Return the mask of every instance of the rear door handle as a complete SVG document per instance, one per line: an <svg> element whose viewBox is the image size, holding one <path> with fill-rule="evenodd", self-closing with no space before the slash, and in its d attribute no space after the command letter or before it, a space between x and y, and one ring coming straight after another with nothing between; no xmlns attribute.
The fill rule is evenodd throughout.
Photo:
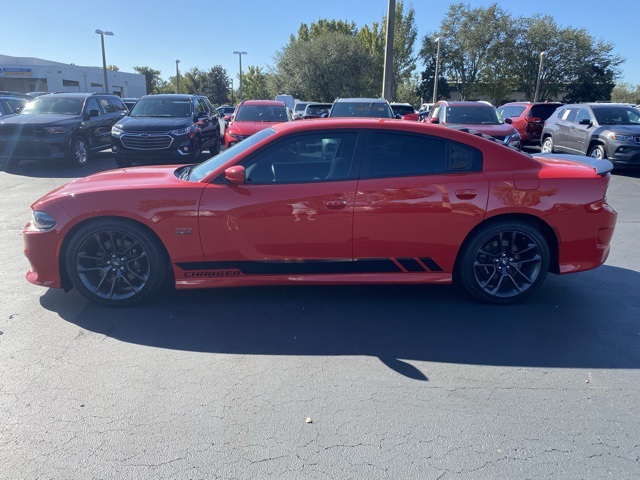
<svg viewBox="0 0 640 480"><path fill-rule="evenodd" d="M329 200L325 201L325 206L329 209L334 210L338 210L342 209L346 207L348 202L345 200Z"/></svg>

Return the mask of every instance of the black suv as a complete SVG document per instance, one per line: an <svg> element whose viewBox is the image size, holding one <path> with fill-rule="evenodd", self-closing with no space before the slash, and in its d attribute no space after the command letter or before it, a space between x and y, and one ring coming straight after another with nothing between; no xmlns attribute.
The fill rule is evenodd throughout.
<svg viewBox="0 0 640 480"><path fill-rule="evenodd" d="M112 126L127 113L127 108L118 96L106 94L76 93L52 93L37 97L27 104L19 114L0 120L0 157L4 159L8 168L15 167L22 159L66 159L71 166L78 167L86 164L90 153L110 147L110 136Z"/></svg>
<svg viewBox="0 0 640 480"><path fill-rule="evenodd" d="M205 96L185 94L152 94L140 98L128 115L115 124L111 131L112 149L116 163L122 168L137 163L148 164L155 163L196 163L202 161L202 151L208 149L211 155L216 155L220 150L220 129L218 113Z"/></svg>
<svg viewBox="0 0 640 480"><path fill-rule="evenodd" d="M565 152L590 156L595 158L611 160L616 166L640 166L640 110L627 104L611 104L585 103L583 104L569 104L557 109L546 122L542 134L542 152L546 153L559 152Z"/></svg>

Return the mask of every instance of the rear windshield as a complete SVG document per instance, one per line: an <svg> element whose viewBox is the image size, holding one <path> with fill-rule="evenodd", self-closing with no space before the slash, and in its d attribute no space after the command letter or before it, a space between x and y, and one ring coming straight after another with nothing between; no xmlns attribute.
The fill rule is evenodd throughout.
<svg viewBox="0 0 640 480"><path fill-rule="evenodd" d="M288 120L286 108L285 106L273 105L243 105L238 108L238 111L235 117L235 121L273 122L283 122Z"/></svg>
<svg viewBox="0 0 640 480"><path fill-rule="evenodd" d="M392 108L393 112L396 114L404 115L416 113L413 107L409 105L393 105Z"/></svg>
<svg viewBox="0 0 640 480"><path fill-rule="evenodd" d="M553 113L553 112L562 105L556 104L542 104L538 105L533 105L530 111L530 116L533 117L540 118L544 120L548 119Z"/></svg>

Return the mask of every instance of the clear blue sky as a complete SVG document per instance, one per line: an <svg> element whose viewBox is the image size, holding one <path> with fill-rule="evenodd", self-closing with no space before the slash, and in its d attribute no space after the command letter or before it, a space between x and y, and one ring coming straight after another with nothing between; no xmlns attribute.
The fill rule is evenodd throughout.
<svg viewBox="0 0 640 480"><path fill-rule="evenodd" d="M303 22L308 24L322 18L352 21L359 27L381 21L386 12L388 0L211 0L198 1L132 0L122 2L90 2L75 0L62 0L54 5L50 0L32 0L22 15L17 7L10 18L5 18L0 29L0 54L25 57L33 57L77 65L98 66L102 64L100 37L94 32L96 28L114 32L115 36L105 38L107 64L118 66L121 71L133 72L133 66L147 66L160 70L163 80L175 75L175 60L180 59L180 72L196 67L205 70L220 64L235 81L238 71L238 56L231 53L236 50L247 51L242 57L243 71L250 65L266 68L274 65L273 54L288 43L289 37ZM540 0L531 1L514 0L496 2L514 16L530 16L536 13L551 14L561 27L585 28L592 36L613 42L617 53L625 58L622 81L640 85L640 55L637 45L638 20L637 14L640 4L638 0ZM417 47L426 33L437 29L450 4L450 0L405 0L405 5L414 7L419 40ZM495 2L487 0L467 0L472 7L487 6Z"/></svg>

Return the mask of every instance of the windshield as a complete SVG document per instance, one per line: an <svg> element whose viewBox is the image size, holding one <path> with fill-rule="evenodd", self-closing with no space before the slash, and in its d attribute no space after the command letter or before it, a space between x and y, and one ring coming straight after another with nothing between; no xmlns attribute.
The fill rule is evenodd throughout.
<svg viewBox="0 0 640 480"><path fill-rule="evenodd" d="M491 107L475 106L458 106L452 107L450 106L446 108L446 122L456 124L490 125L498 125L503 123L500 118L495 108Z"/></svg>
<svg viewBox="0 0 640 480"><path fill-rule="evenodd" d="M129 116L134 117L188 117L192 116L191 101L187 99L148 98L143 98L138 101L130 112Z"/></svg>
<svg viewBox="0 0 640 480"><path fill-rule="evenodd" d="M273 122L283 122L288 120L287 112L285 106L273 105L243 105L238 108L235 121Z"/></svg>
<svg viewBox="0 0 640 480"><path fill-rule="evenodd" d="M393 112L388 104L380 102L337 102L334 103L329 116L332 117L362 117L385 118L394 118Z"/></svg>
<svg viewBox="0 0 640 480"><path fill-rule="evenodd" d="M636 125L640 124L640 110L636 108L632 107L618 106L620 107L595 107L593 110L597 120L600 125Z"/></svg>
<svg viewBox="0 0 640 480"><path fill-rule="evenodd" d="M27 104L21 112L22 115L37 114L52 114L75 115L80 115L82 112L84 102L84 98L71 98L59 97L51 95L47 95L38 97L31 102Z"/></svg>
<svg viewBox="0 0 640 480"><path fill-rule="evenodd" d="M236 156L242 153L258 143L276 133L271 127L257 132L257 133L227 149L206 161L196 166L187 179L191 181L199 181L216 169Z"/></svg>

